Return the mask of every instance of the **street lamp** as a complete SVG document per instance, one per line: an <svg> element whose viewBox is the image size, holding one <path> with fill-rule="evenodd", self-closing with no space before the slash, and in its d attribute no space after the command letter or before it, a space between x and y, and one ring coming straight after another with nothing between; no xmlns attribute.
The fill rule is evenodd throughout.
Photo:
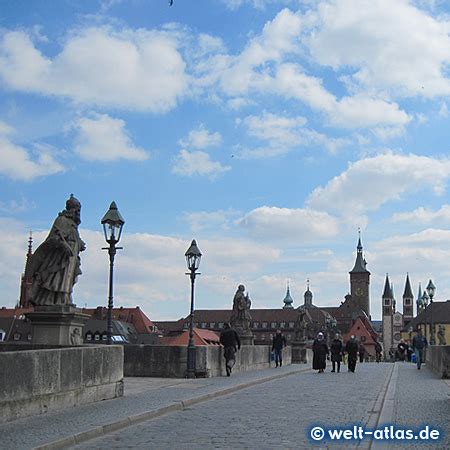
<svg viewBox="0 0 450 450"><path fill-rule="evenodd" d="M433 298L434 296L436 291L436 287L433 283L431 279L430 279L426 289L430 299L430 333L431 333L430 340L430 345L435 345L435 335L434 331L433 314Z"/></svg>
<svg viewBox="0 0 450 450"><path fill-rule="evenodd" d="M105 239L109 246L101 249L108 250L110 261L109 286L108 306L107 327L107 344L110 345L112 338L112 321L113 299L113 277L114 259L117 249L122 249L122 247L116 247L116 244L119 242L125 221L119 212L116 204L113 200L109 209L101 220L103 227Z"/></svg>
<svg viewBox="0 0 450 450"><path fill-rule="evenodd" d="M195 346L193 338L193 329L194 307L194 289L195 277L200 274L196 272L199 267L202 254L197 246L196 241L192 239L192 242L185 254L187 265L189 272L185 275L190 275L191 283L191 297L190 312L189 335L189 340L187 350L187 378L195 378Z"/></svg>
<svg viewBox="0 0 450 450"><path fill-rule="evenodd" d="M426 289L423 293L422 298L422 302L424 307L425 315L425 336L427 339L427 335L428 317L428 312L427 314L428 308L428 303L429 297L426 291Z"/></svg>

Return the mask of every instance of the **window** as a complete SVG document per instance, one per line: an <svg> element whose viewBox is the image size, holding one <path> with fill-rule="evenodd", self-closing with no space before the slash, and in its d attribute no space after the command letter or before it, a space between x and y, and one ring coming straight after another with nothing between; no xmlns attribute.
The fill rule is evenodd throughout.
<svg viewBox="0 0 450 450"><path fill-rule="evenodd" d="M31 333L28 333L27 338L28 341L31 341L32 340L32 336Z"/></svg>
<svg viewBox="0 0 450 450"><path fill-rule="evenodd" d="M105 341L107 340L107 335L106 334L102 336L102 340Z"/></svg>
<svg viewBox="0 0 450 450"><path fill-rule="evenodd" d="M216 323L215 322L211 322L210 324L210 328L216 328Z"/></svg>
<svg viewBox="0 0 450 450"><path fill-rule="evenodd" d="M405 305L409 305L407 306L411 305L411 299L407 298L405 300Z"/></svg>
<svg viewBox="0 0 450 450"><path fill-rule="evenodd" d="M87 333L86 336L86 341L92 341L92 335L91 333Z"/></svg>
<svg viewBox="0 0 450 450"><path fill-rule="evenodd" d="M361 342L365 342L366 340L366 336L361 336L360 338Z"/></svg>
<svg viewBox="0 0 450 450"><path fill-rule="evenodd" d="M253 328L259 328L259 323L257 322L253 322Z"/></svg>
<svg viewBox="0 0 450 450"><path fill-rule="evenodd" d="M287 339L288 341L291 340L291 334L287 334Z"/></svg>
<svg viewBox="0 0 450 450"><path fill-rule="evenodd" d="M289 322L289 328L294 328L295 324L294 322Z"/></svg>
<svg viewBox="0 0 450 450"><path fill-rule="evenodd" d="M276 322L271 322L271 328L276 328L277 324Z"/></svg>
<svg viewBox="0 0 450 450"><path fill-rule="evenodd" d="M21 339L21 334L17 332L15 334L14 332L13 338L16 342L17 341Z"/></svg>
<svg viewBox="0 0 450 450"><path fill-rule="evenodd" d="M389 306L390 304L390 299L386 298L385 300L384 298L384 304L385 306Z"/></svg>
<svg viewBox="0 0 450 450"><path fill-rule="evenodd" d="M201 328L206 328L207 327L207 323L206 322L202 322L201 324Z"/></svg>
<svg viewBox="0 0 450 450"><path fill-rule="evenodd" d="M218 328L221 329L223 328L224 323L223 322L219 322L218 324Z"/></svg>
<svg viewBox="0 0 450 450"><path fill-rule="evenodd" d="M263 328L267 328L267 324L268 326L267 322L263 322L262 325Z"/></svg>
<svg viewBox="0 0 450 450"><path fill-rule="evenodd" d="M3 341L4 339L4 333L2 332L0 332L0 341Z"/></svg>
<svg viewBox="0 0 450 450"><path fill-rule="evenodd" d="M285 328L285 322L280 322L280 328Z"/></svg>
<svg viewBox="0 0 450 450"><path fill-rule="evenodd" d="M94 340L97 341L101 340L100 339L100 335L99 334L95 334L94 336Z"/></svg>

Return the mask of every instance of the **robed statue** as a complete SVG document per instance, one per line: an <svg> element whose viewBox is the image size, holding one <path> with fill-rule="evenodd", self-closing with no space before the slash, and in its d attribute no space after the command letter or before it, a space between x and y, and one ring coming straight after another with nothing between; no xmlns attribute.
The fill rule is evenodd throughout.
<svg viewBox="0 0 450 450"><path fill-rule="evenodd" d="M32 278L31 300L32 305L67 305L74 306L72 299L73 285L77 282L77 277L81 274L79 253L85 250L85 244L81 239L77 228L81 222L80 218L81 204L72 194L66 202L66 207L56 218L46 239L36 250L33 255L31 272Z"/></svg>
<svg viewBox="0 0 450 450"><path fill-rule="evenodd" d="M234 297L233 302L233 309L230 321L233 327L241 328L245 330L250 330L250 323L252 319L250 313L251 301L248 295L249 294L245 295L245 285L239 285Z"/></svg>

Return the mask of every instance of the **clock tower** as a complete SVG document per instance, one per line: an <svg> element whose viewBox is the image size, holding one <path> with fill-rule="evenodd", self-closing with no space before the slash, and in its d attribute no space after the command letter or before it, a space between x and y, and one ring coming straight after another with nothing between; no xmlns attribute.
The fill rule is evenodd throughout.
<svg viewBox="0 0 450 450"><path fill-rule="evenodd" d="M367 263L363 255L363 249L360 236L359 234L356 259L353 269L349 272L350 276L350 291L354 304L365 312L368 318L370 319L370 298L369 293L370 277L370 273L366 268Z"/></svg>

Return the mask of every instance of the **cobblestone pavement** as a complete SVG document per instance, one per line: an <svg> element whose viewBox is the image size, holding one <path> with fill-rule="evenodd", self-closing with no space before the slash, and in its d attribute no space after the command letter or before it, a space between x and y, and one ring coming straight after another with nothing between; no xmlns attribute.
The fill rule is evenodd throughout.
<svg viewBox="0 0 450 450"><path fill-rule="evenodd" d="M415 445L409 444L402 446L397 444L397 448L422 449L450 449L450 385L446 381L439 379L427 370L418 370L414 364L402 363L396 363L398 374L395 389L395 397L392 421L397 427L401 426L420 429L427 425L439 429L443 436L439 442L422 443Z"/></svg>
<svg viewBox="0 0 450 450"><path fill-rule="evenodd" d="M346 367L340 374L327 371L323 375L311 371L262 384L139 424L94 440L89 441L72 448L81 449L199 449L311 449L344 447L355 449L357 442L338 444L334 443L316 444L308 439L311 426L321 424L328 427L339 426L352 426L356 423L368 425L378 413L374 408L392 371L393 365L382 363L358 364L356 373L348 373Z"/></svg>
<svg viewBox="0 0 450 450"><path fill-rule="evenodd" d="M0 424L0 450L27 450L111 423L135 415L160 408L204 395L222 391L226 389L257 382L276 375L282 376L294 372L303 371L307 369L305 365L293 365L275 369L268 369L237 373L230 377L223 377L188 380L184 379L138 378L125 378L125 397L80 406L22 419L11 422Z"/></svg>

